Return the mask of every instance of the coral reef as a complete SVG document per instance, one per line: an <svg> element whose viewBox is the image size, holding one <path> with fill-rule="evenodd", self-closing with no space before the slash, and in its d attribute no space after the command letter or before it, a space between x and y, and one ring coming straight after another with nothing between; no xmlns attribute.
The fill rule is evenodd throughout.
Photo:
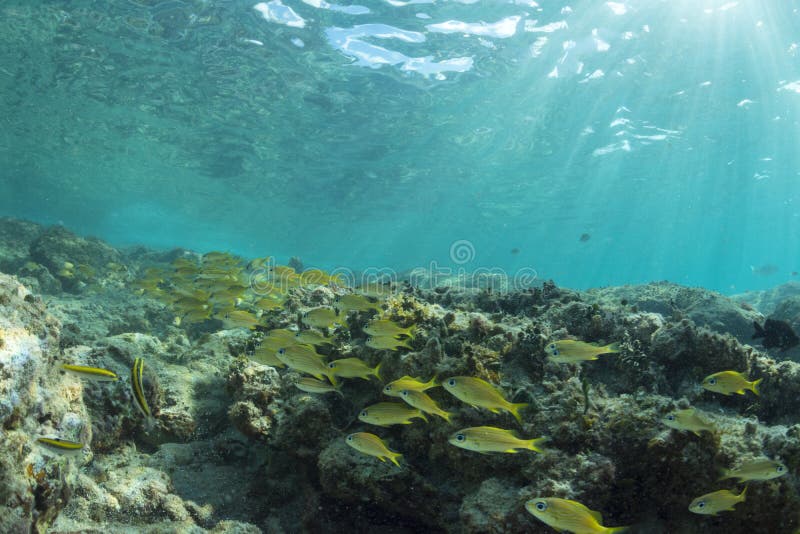
<svg viewBox="0 0 800 534"><path fill-rule="evenodd" d="M663 283L576 292L548 283L522 291L507 292L485 287L403 287L380 303L382 316L414 334L405 340L411 349L389 350L369 348L367 331L375 310L341 312L317 349L326 359L359 358L385 379L344 379L339 393L310 394L295 387L299 373L258 363L258 347L272 329L304 330L303 311L337 304L342 288L299 284L249 326L225 327L225 321L210 316L194 323L176 321L169 299L151 297L169 286L158 282L142 295L132 275L194 256L184 251L161 253L140 249L117 251L100 241L78 238L66 231L6 220L0 224L1 266L42 293L35 297L12 276L0 276L0 420L2 424L0 530L188 532L329 532L352 531L496 533L553 531L525 510L525 500L543 495L577 500L603 513L605 525L633 525L633 531L653 533L748 532L792 532L798 528L800 449L800 366L789 352L759 350L751 340L754 322L765 318L753 307L706 290ZM390 399L381 393L385 382L406 375L422 378L474 375L498 386L509 401L528 404L519 423L509 413L469 407L439 386L427 392L451 417L381 428L357 420L361 408ZM696 516L687 507L694 497L720 489L742 490L735 480L718 481L721 470L764 455L785 463L788 475L749 484L746 501L717 516ZM523 438L547 437L544 453L480 454L452 446L447 439L459 429L485 425L510 429ZM622 351L578 364L559 364L547 358L546 345L564 339L620 344ZM723 396L700 387L704 376L731 369L762 381L759 394ZM402 457L400 468L347 447L345 436L353 432L373 432ZM694 407L715 430L696 434L672 429L660 422L669 412ZM134 359L143 357L145 393L155 418L146 421L133 404L128 376ZM45 453L33 442L44 434L86 442L86 452L76 459ZM62 362L102 367L124 378L112 383L90 383L58 370ZM800 306L789 295L760 311L796 324L800 319ZM76 267L59 275L65 261Z"/></svg>

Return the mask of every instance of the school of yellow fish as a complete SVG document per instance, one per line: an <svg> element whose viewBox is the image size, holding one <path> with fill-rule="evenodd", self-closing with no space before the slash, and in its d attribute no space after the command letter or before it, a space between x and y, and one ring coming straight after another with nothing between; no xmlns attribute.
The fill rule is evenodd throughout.
<svg viewBox="0 0 800 534"><path fill-rule="evenodd" d="M255 346L248 356L256 362L280 368L289 368L302 375L294 384L299 390L313 394L335 393L343 396L342 379L382 380L379 364L372 366L359 358L349 357L329 360L317 351L318 346L338 346L335 330L349 328L348 318L351 313L368 314L369 320L364 328L363 345L377 351L413 350L416 326L397 324L384 310L384 299L392 293L392 288L375 282L351 290L342 278L317 269L297 272L289 266L274 265L270 257L245 262L229 253L211 252L198 259L177 258L170 269L149 268L135 284L139 291L159 300L175 312L176 326L218 320L223 328L245 328L254 331ZM522 424L521 410L528 404L510 402L498 387L478 377L454 376L442 380L405 376L387 382L381 389L388 398L401 400L380 402L365 407L355 416L361 422L383 428L393 425L407 425L419 420L428 423L433 416L449 422L454 414L443 409L428 392L439 387L463 403L495 414L506 411ZM557 530L583 534L621 532L628 527L604 527L602 516L579 502L553 497L535 497L524 504L529 514ZM490 426L466 427L451 434L447 441L454 446L483 454L527 451L543 452L544 437L524 439L511 430ZM329 287L338 295L332 305L302 309L297 324L278 328L267 328L270 311L282 311L293 290L310 289L320 285ZM575 365L621 351L618 342L602 346L577 340L561 339L545 347L550 362ZM390 449L384 439L374 433L363 431L348 434L343 441L358 452L401 466L402 453ZM769 480L783 475L788 471L782 463L761 457L724 472L720 480L734 478L742 482ZM754 381L735 371L724 371L707 376L700 385L707 390L725 395L744 394L747 389L758 395L761 379ZM689 505L690 512L711 515L730 510L745 499L746 488L737 494L723 489L695 498ZM692 408L671 412L662 419L663 424L677 430L695 433L717 431L704 415ZM134 402L148 421L153 419L142 386L143 360L137 358L130 373ZM112 371L64 364L64 370L95 380L118 380ZM40 445L66 454L81 450L83 444L45 437L38 439Z"/></svg>

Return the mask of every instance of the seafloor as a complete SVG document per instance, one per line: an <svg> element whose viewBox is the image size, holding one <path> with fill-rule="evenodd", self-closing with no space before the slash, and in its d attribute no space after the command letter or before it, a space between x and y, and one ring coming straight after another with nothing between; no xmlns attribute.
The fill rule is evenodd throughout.
<svg viewBox="0 0 800 534"><path fill-rule="evenodd" d="M0 486L0 533L232 532L533 533L554 531L525 511L525 501L536 496L571 498L602 512L605 526L633 525L632 533L790 533L798 529L800 449L800 351L763 348L752 339L753 325L771 315L800 327L800 286L791 284L734 299L709 291L664 282L577 292L547 282L528 291L404 287L384 304L387 316L418 331L409 351L374 350L365 346L367 313L354 314L334 334L335 346L319 349L330 357L355 356L380 367L384 381L407 375L423 378L474 375L500 385L510 400L530 403L519 425L510 415L469 407L439 388L428 391L453 418L381 428L355 420L361 407L384 400L378 380L347 379L340 394L312 395L292 386L298 374L252 361L253 341L265 328L222 329L221 323L176 324L174 310L135 285L149 266L169 267L176 258L193 258L191 251L118 250L101 241L19 220L1 219L0 224ZM749 484L745 502L716 516L695 515L687 507L696 496L720 489L742 490L744 484L718 479L722 470L763 455L784 462L789 475ZM447 437L461 428L484 425L513 429L523 437L547 436L545 453L480 454L451 446ZM285 304L264 314L270 329L295 325L303 309L333 302L338 290L322 286L294 288ZM622 352L579 365L550 362L543 348L564 337L602 343L621 342ZM732 369L763 380L760 394L721 396L698 386L706 374ZM344 436L353 431L373 431L404 456L400 468L360 453L346 446ZM669 429L660 422L669 411L691 406L701 409L717 431L696 434ZM137 357L146 361L148 395L156 419L148 425L133 403L128 376ZM66 362L106 368L124 377L117 382L86 382L60 368ZM85 452L76 456L55 455L35 443L42 435L86 442Z"/></svg>

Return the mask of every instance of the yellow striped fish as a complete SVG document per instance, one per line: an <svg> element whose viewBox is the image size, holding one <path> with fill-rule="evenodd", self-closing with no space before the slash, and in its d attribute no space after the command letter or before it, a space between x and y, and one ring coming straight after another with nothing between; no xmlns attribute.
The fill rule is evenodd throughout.
<svg viewBox="0 0 800 534"><path fill-rule="evenodd" d="M69 364L62 364L61 368L70 373L85 379L103 382L117 381L119 377L116 373L106 369L94 367Z"/></svg>
<svg viewBox="0 0 800 534"><path fill-rule="evenodd" d="M44 448L48 450L62 455L73 456L79 455L83 451L84 445L83 443L57 438L38 437L35 441Z"/></svg>
<svg viewBox="0 0 800 534"><path fill-rule="evenodd" d="M143 370L144 366L143 359L139 357L135 358L133 366L131 370L131 385L135 403L145 417L153 417L145 395L143 387Z"/></svg>

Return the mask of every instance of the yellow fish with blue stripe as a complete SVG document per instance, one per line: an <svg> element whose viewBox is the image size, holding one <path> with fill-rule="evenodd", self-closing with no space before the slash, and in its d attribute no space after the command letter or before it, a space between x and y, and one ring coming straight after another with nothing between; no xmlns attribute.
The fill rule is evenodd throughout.
<svg viewBox="0 0 800 534"><path fill-rule="evenodd" d="M529 405L525 403L512 403L506 400L495 386L479 378L464 376L458 376L449 378L442 382L443 387L456 398L472 406L488 409L493 413L497 413L501 410L508 411L521 423L521 417L519 411Z"/></svg>
<svg viewBox="0 0 800 534"><path fill-rule="evenodd" d="M612 343L604 346L600 346L593 344L575 340L561 340L548 344L547 349L550 360L557 363L575 363L585 361L597 360L600 355L620 352L620 348L619 343Z"/></svg>
<svg viewBox="0 0 800 534"><path fill-rule="evenodd" d="M427 419L422 411L416 408L412 408L405 404L396 402L381 402L369 406L363 409L358 415L358 419L367 423L380 426L387 426L401 424L412 424L412 419L419 418L427 422Z"/></svg>
<svg viewBox="0 0 800 534"><path fill-rule="evenodd" d="M525 509L536 518L560 532L569 532L575 534L611 534L625 532L629 527L606 527L602 525L603 519L601 513L590 509L577 501L559 498L553 498L537 497L525 503Z"/></svg>
<svg viewBox="0 0 800 534"><path fill-rule="evenodd" d="M449 443L457 447L480 453L517 453L519 449L531 450L539 453L543 452L538 445L543 442L546 438L524 439L517 438L512 431L488 426L464 428L450 436Z"/></svg>
<svg viewBox="0 0 800 534"><path fill-rule="evenodd" d="M780 477L786 474L788 471L785 465L780 462L766 458L761 458L742 463L739 467L732 469L727 469L723 471L723 475L719 480L734 478L738 478L740 482L753 480L760 481L768 480Z"/></svg>
<svg viewBox="0 0 800 534"><path fill-rule="evenodd" d="M400 468L398 458L402 458L402 454L391 451L379 437L373 434L365 432L358 432L348 435L345 439L346 443L351 447L362 453L378 458L380 461L385 462L387 458Z"/></svg>
<svg viewBox="0 0 800 534"><path fill-rule="evenodd" d="M693 500L689 506L689 510L694 513L704 515L716 515L720 512L725 511L734 511L734 506L740 502L744 502L747 489L746 486L739 495L727 490L721 490L703 495Z"/></svg>
<svg viewBox="0 0 800 534"><path fill-rule="evenodd" d="M401 393L401 398L411 406L420 410L423 412L441 417L449 422L450 420L450 413L440 408L435 401L423 391L407 390L403 390Z"/></svg>
<svg viewBox="0 0 800 534"><path fill-rule="evenodd" d="M726 395L737 394L744 395L746 390L752 391L755 395L759 395L758 385L762 382L763 378L751 381L744 374L734 371L723 371L706 376L702 382L702 387L707 390Z"/></svg>
<svg viewBox="0 0 800 534"><path fill-rule="evenodd" d="M381 380L379 373L381 365L380 363L373 368L369 367L366 363L358 358L353 357L335 360L328 363L328 370L331 375L346 378L361 378L369 381L369 376L374 376L379 380Z"/></svg>
<svg viewBox="0 0 800 534"><path fill-rule="evenodd" d="M402 397L402 390L424 391L438 386L435 375L429 382L423 382L417 378L411 377L406 375L387 384L383 389L383 393L392 397Z"/></svg>
<svg viewBox="0 0 800 534"><path fill-rule="evenodd" d="M699 437L701 431L715 432L716 428L710 423L694 408L688 408L690 409L678 410L669 413L661 419L662 423L671 428L682 431L690 431Z"/></svg>

